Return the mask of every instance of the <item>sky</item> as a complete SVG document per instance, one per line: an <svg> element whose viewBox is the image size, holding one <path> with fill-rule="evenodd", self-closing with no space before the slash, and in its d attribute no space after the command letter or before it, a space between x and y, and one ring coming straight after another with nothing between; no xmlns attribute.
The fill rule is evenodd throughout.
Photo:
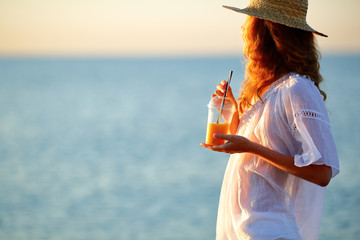
<svg viewBox="0 0 360 240"><path fill-rule="evenodd" d="M222 8L223 4L242 8L247 6L249 1L233 0L151 0L13 0L0 0L0 56L148 56L207 55L235 55L241 53L242 46L241 35L241 26L245 19L244 15ZM320 50L324 52L337 53L360 53L360 0L309 0L309 8L307 18L308 24L317 30L330 36L327 38L317 37Z"/></svg>

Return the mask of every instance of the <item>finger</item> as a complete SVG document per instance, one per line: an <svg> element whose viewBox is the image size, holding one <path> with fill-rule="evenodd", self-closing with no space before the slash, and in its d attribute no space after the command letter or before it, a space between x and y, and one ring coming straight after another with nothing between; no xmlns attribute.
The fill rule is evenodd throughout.
<svg viewBox="0 0 360 240"><path fill-rule="evenodd" d="M209 145L205 143L202 143L199 145L213 151L220 151L213 148L217 147L214 145Z"/></svg>
<svg viewBox="0 0 360 240"><path fill-rule="evenodd" d="M230 153L228 149L229 147L229 143L227 143L220 145L216 145L212 147L212 150L215 151L219 152Z"/></svg>
<svg viewBox="0 0 360 240"><path fill-rule="evenodd" d="M220 96L223 96L224 92L225 94L226 88L226 82L223 86L222 84L217 85L217 89L223 94ZM228 87L227 96L233 99L234 100L235 100L233 95L231 87L230 86Z"/></svg>
<svg viewBox="0 0 360 240"><path fill-rule="evenodd" d="M225 93L220 90L217 90L213 93L217 96L221 96L221 98L224 94Z"/></svg>
<svg viewBox="0 0 360 240"><path fill-rule="evenodd" d="M221 145L209 145L205 143L201 143L200 146L202 146L210 150L218 152L229 153L233 153L226 149L228 148L228 143Z"/></svg>
<svg viewBox="0 0 360 240"><path fill-rule="evenodd" d="M224 146L222 145L216 145L211 148L213 149L211 150L220 152L224 151L223 148L224 150Z"/></svg>
<svg viewBox="0 0 360 240"><path fill-rule="evenodd" d="M201 146L213 151L217 151L220 152L221 147L218 147L223 145L211 145L204 143L200 143L200 147Z"/></svg>
<svg viewBox="0 0 360 240"><path fill-rule="evenodd" d="M222 100L221 99L224 94L220 92L216 92L218 91L214 92L211 96L211 98L217 97L220 99L215 100L217 99L213 100L216 101L213 103L217 103L215 102L220 103L218 102Z"/></svg>
<svg viewBox="0 0 360 240"><path fill-rule="evenodd" d="M217 87L217 89L224 93L226 89L226 84L218 84Z"/></svg>
<svg viewBox="0 0 360 240"><path fill-rule="evenodd" d="M211 150L212 150L212 147L214 146L204 143L200 143L200 146L207 148Z"/></svg>

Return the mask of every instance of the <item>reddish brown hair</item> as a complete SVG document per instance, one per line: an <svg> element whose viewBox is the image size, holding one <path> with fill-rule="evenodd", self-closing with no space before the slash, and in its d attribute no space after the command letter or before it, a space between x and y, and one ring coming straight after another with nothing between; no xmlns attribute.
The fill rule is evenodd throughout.
<svg viewBox="0 0 360 240"><path fill-rule="evenodd" d="M320 64L319 65L320 54L317 49L313 33L289 27L269 21L252 17L248 17L243 27L244 53L246 61L246 67L245 80L242 85L242 92L239 98L239 110L242 114L246 108L250 106L252 99L259 99L270 84L285 74L291 72L295 72L301 75L308 75L318 88L325 101L327 95L318 87L323 78L319 72Z"/></svg>

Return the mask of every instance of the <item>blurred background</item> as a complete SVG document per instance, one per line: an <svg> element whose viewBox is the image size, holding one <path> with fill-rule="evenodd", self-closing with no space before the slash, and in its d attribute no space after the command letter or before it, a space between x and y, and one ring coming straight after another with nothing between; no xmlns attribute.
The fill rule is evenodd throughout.
<svg viewBox="0 0 360 240"><path fill-rule="evenodd" d="M245 16L223 8L222 5L245 7L249 1L185 0L179 2L160 0L149 1L81 0L0 0L0 232L0 239L85 239L214 239L218 199L228 155L208 151L198 146L205 138L207 112L206 105L218 82L227 77L230 70L234 70L232 89L239 89L244 75L242 52L241 29ZM339 154L341 171L328 187L319 240L356 239L360 233L360 198L359 127L360 53L360 1L310 0L307 22L315 29L330 36L327 38L316 37L322 54L321 72L325 80L322 87L328 94L327 106Z"/></svg>
<svg viewBox="0 0 360 240"><path fill-rule="evenodd" d="M249 1L229 0L200 0L196 1L184 0L180 2L160 0L147 1L143 0L126 1L110 0L65 0L61 1L47 0L0 0L0 54L7 56L97 56L130 56L181 56L238 55L241 51L240 32L245 16L220 7L224 5L246 7ZM314 29L329 35L329 38L319 38L319 46L324 52L339 53L352 53L360 51L360 22L358 12L360 2L355 0L345 0L340 2L333 0L310 0L307 21Z"/></svg>

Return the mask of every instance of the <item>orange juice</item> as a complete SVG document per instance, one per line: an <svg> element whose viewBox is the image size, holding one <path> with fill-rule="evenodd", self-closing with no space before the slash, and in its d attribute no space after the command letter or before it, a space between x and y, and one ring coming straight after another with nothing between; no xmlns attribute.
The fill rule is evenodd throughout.
<svg viewBox="0 0 360 240"><path fill-rule="evenodd" d="M221 139L217 139L213 137L214 133L217 133L228 134L229 129L230 125L229 123L208 123L207 127L206 140L206 144L213 145L218 145L225 144L226 140Z"/></svg>

